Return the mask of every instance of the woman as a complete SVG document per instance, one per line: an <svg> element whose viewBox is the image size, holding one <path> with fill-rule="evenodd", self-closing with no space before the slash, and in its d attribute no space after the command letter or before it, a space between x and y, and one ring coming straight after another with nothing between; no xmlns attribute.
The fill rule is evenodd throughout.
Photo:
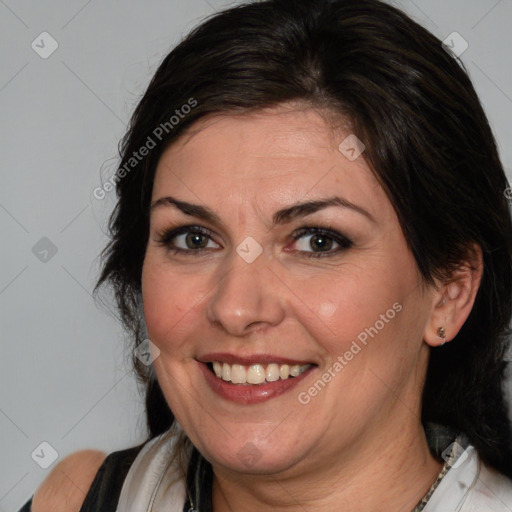
<svg viewBox="0 0 512 512"><path fill-rule="evenodd" d="M192 32L162 63L136 110L121 149L121 164L115 179L119 199L111 220L111 239L98 285L113 284L123 321L133 335L136 370L145 384L149 439L144 445L109 455L102 465L77 455L65 477L76 487L88 489L87 496L70 499L55 470L33 499L32 511L67 509L58 500L71 499L68 510L236 511L270 510L425 511L512 510L512 436L502 389L507 328L512 312L512 225L505 193L508 186L488 122L467 75L441 42L398 10L377 0L299 1L270 0L237 7L215 15Z"/></svg>

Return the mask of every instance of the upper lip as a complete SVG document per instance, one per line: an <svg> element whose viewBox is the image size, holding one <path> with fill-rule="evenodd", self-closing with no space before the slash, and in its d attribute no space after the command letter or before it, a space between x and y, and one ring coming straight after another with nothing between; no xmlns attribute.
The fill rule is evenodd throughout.
<svg viewBox="0 0 512 512"><path fill-rule="evenodd" d="M272 363L294 365L298 365L315 364L310 361L304 361L294 360L289 358L276 355L266 354L239 355L223 352L217 352L205 354L197 358L198 361L205 363L211 363L215 361L228 363L229 364L237 364L249 366L255 364L268 364Z"/></svg>

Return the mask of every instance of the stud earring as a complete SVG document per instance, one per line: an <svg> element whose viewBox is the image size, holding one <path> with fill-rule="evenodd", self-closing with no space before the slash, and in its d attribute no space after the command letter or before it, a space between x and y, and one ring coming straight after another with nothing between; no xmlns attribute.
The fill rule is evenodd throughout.
<svg viewBox="0 0 512 512"><path fill-rule="evenodd" d="M437 331L437 335L442 339L445 340L446 336L445 329L444 327L439 327ZM443 342L444 344L444 341Z"/></svg>

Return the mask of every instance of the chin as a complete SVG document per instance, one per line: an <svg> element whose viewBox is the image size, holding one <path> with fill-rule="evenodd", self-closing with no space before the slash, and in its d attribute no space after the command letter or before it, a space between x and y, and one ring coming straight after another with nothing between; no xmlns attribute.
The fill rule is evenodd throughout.
<svg viewBox="0 0 512 512"><path fill-rule="evenodd" d="M230 441L229 446L220 446L206 447L206 449L201 451L213 466L221 466L233 472L257 475L273 474L281 472L296 464L298 458L297 448L297 444L286 446L282 444L278 447L264 443L245 439L238 442Z"/></svg>

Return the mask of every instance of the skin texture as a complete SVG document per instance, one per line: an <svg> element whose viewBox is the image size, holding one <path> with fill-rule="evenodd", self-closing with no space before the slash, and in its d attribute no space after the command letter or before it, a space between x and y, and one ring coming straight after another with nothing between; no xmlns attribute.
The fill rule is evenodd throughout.
<svg viewBox="0 0 512 512"><path fill-rule="evenodd" d="M161 351L153 364L165 397L183 429L214 468L214 511L271 509L287 510L300 504L303 510L410 511L434 481L442 465L430 455L420 422L421 396L430 347L443 343L436 331L444 325L447 342L455 336L470 312L479 283L479 272L463 265L453 279L436 287L424 285L390 202L362 156L351 162L337 147L350 133L348 126L335 129L315 109L284 105L255 114L217 117L199 121L190 135L182 137L164 152L158 165L153 191L153 202L166 195L211 209L219 219L212 221L186 214L170 204L151 209L149 240L142 275L144 310L150 339ZM209 388L196 359L215 351L240 355L271 354L316 364L312 372L291 391L260 404L237 404L220 397ZM305 405L299 402L297 394L308 390L350 347L359 334L376 323L395 303L402 307L329 383ZM162 231L188 225L201 226L210 232L204 252L175 253L158 242ZM351 240L353 246L315 258L310 242L315 235L307 234L294 241L292 234L305 225L335 230ZM338 196L365 210L369 216L336 205L274 225L274 212L301 202L320 200ZM237 254L236 247L250 235L264 251L250 264ZM238 454L245 445L258 455L249 467ZM187 250L183 235L170 243Z"/></svg>
<svg viewBox="0 0 512 512"><path fill-rule="evenodd" d="M32 512L79 512L88 490L98 470L107 454L94 450L83 450L69 455L57 464L35 493L32 502Z"/></svg>

